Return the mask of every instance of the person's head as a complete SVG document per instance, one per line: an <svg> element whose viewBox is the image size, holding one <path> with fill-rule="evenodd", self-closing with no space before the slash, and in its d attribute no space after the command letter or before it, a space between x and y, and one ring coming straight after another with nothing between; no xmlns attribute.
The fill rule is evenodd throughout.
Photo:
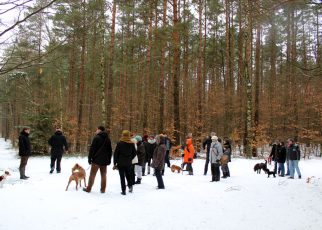
<svg viewBox="0 0 322 230"><path fill-rule="evenodd" d="M218 142L218 137L216 136L212 136L211 138L212 142Z"/></svg>
<svg viewBox="0 0 322 230"><path fill-rule="evenodd" d="M294 139L292 138L290 138L286 141L288 141L288 145L290 145L294 144Z"/></svg>
<svg viewBox="0 0 322 230"><path fill-rule="evenodd" d="M25 133L29 134L30 132L30 128L26 127L25 126L22 130L23 133Z"/></svg>
<svg viewBox="0 0 322 230"><path fill-rule="evenodd" d="M122 137L125 138L130 138L131 134L130 131L126 130L123 130L122 133Z"/></svg>
<svg viewBox="0 0 322 230"><path fill-rule="evenodd" d="M216 136L216 133L215 132L211 132L210 135L210 137L215 136Z"/></svg>
<svg viewBox="0 0 322 230"><path fill-rule="evenodd" d="M192 138L192 133L188 133L187 138Z"/></svg>
<svg viewBox="0 0 322 230"><path fill-rule="evenodd" d="M142 137L140 135L136 135L135 138L137 142L141 142L142 141Z"/></svg>
<svg viewBox="0 0 322 230"><path fill-rule="evenodd" d="M98 126L96 132L97 133L104 132L105 131L105 127L103 126Z"/></svg>

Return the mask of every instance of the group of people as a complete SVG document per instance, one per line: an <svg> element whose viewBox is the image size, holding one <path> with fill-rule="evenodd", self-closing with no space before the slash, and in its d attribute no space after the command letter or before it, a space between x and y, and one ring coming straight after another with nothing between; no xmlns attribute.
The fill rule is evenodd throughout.
<svg viewBox="0 0 322 230"><path fill-rule="evenodd" d="M301 154L299 146L295 143L294 139L290 138L287 140L287 144L286 146L284 142L277 142L273 144L271 152L268 158L275 162L274 163L274 173L275 173L282 177L287 176L289 176L289 179L294 179L295 171L296 171L299 179L301 179L301 173L298 164L300 160ZM287 166L286 174L285 171L285 162Z"/></svg>

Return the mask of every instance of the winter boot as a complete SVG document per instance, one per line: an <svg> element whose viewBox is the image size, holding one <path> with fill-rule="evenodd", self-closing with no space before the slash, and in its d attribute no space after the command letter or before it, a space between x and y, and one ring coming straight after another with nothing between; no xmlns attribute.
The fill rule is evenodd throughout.
<svg viewBox="0 0 322 230"><path fill-rule="evenodd" d="M126 192L124 191L121 192L122 195L126 195Z"/></svg>
<svg viewBox="0 0 322 230"><path fill-rule="evenodd" d="M224 172L222 177L220 178L225 178L223 179L227 178L227 174L228 173Z"/></svg>
<svg viewBox="0 0 322 230"><path fill-rule="evenodd" d="M133 186L129 186L129 192L132 193L133 191Z"/></svg>
<svg viewBox="0 0 322 230"><path fill-rule="evenodd" d="M146 174L150 174L150 166L148 166L148 173Z"/></svg>
<svg viewBox="0 0 322 230"><path fill-rule="evenodd" d="M137 178L137 181L135 181L135 184L141 184L141 178Z"/></svg>

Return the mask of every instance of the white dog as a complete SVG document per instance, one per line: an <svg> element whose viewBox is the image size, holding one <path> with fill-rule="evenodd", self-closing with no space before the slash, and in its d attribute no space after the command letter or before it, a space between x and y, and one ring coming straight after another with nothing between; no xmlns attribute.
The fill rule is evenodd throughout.
<svg viewBox="0 0 322 230"><path fill-rule="evenodd" d="M0 176L0 188L3 188L3 184L4 184L7 177L11 175L11 174L7 171L6 170L2 176Z"/></svg>

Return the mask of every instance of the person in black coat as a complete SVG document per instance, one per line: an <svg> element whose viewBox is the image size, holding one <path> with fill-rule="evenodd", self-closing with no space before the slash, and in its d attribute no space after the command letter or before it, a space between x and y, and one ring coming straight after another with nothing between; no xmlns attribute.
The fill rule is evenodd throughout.
<svg viewBox="0 0 322 230"><path fill-rule="evenodd" d="M272 148L271 152L269 156L274 162L274 172L276 175L277 171L277 163L276 158L278 150L278 146L275 142L272 147Z"/></svg>
<svg viewBox="0 0 322 230"><path fill-rule="evenodd" d="M29 157L31 154L31 146L29 138L30 129L26 127L25 129L24 127L20 134L19 139L18 145L19 147L19 155L21 158L19 169L20 175L20 179L28 179L29 177L25 175L25 170Z"/></svg>
<svg viewBox="0 0 322 230"><path fill-rule="evenodd" d="M56 165L56 169L57 173L60 173L61 171L61 161L64 151L68 151L68 147L66 139L62 132L60 128L56 128L56 132L55 133L48 141L48 143L51 147L51 154L50 173L53 173L55 166L55 162L57 161Z"/></svg>
<svg viewBox="0 0 322 230"><path fill-rule="evenodd" d="M277 151L276 160L278 164L278 172L279 176L284 177L285 175L285 170L284 165L286 161L286 149L285 144L284 142L280 142L277 147Z"/></svg>
<svg viewBox="0 0 322 230"><path fill-rule="evenodd" d="M150 174L150 167L153 156L154 150L157 146L156 141L154 137L155 136L150 136L146 142L144 142L145 150L146 154L144 155L146 156L145 161L142 172L143 172L143 176L145 176L145 173L146 163L148 163L148 167L147 174Z"/></svg>
<svg viewBox="0 0 322 230"><path fill-rule="evenodd" d="M203 143L203 149L206 149L206 160L204 170L204 175L207 175L208 168L209 162L209 154L212 141L211 138L212 136L216 136L216 133L215 132L211 132L210 136L208 136L208 137Z"/></svg>
<svg viewBox="0 0 322 230"><path fill-rule="evenodd" d="M93 138L88 157L88 162L91 166L91 168L88 185L87 187L83 189L86 192L91 192L92 187L94 183L96 174L99 168L100 171L101 177L101 187L100 191L101 193L105 193L106 187L106 179L107 165L110 165L111 161L112 153L112 148L110 139L103 126L98 126L96 132L96 136Z"/></svg>
<svg viewBox="0 0 322 230"><path fill-rule="evenodd" d="M119 142L118 142L114 152L114 169L118 168L119 172L121 185L122 195L126 195L126 190L125 179L126 177L128 188L129 188L129 192L133 192L133 185L134 181L131 178L131 171L132 161L136 155L136 150L135 145L131 140L130 132L127 130L122 131L122 136Z"/></svg>

